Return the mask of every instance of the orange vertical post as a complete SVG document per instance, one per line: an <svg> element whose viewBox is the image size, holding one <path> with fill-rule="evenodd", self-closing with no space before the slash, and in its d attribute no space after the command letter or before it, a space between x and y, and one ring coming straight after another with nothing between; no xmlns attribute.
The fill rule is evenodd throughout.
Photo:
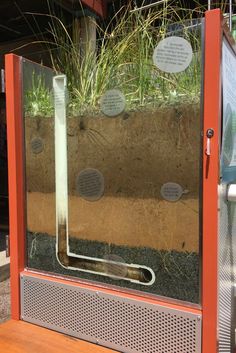
<svg viewBox="0 0 236 353"><path fill-rule="evenodd" d="M10 267L11 285L11 314L13 319L20 320L20 272L24 269L25 259L25 208L24 177L23 148L24 144L23 139L23 118L22 95L21 68L21 58L12 54L8 54L5 58L6 84L7 118L8 161L9 202L10 216L9 222L10 230L10 239L11 261Z"/></svg>
<svg viewBox="0 0 236 353"><path fill-rule="evenodd" d="M203 132L204 136L203 161L203 252L202 281L202 308L203 316L202 339L202 353L217 353L217 326L218 288L217 284L218 280L218 244L218 192L219 170L219 154L220 132L221 100L221 75L220 71L221 61L222 30L221 23L221 11L218 9L206 12L205 29L205 58L204 81L204 127ZM210 140L211 144L210 155L206 155L207 141L207 129L214 129L214 135Z"/></svg>

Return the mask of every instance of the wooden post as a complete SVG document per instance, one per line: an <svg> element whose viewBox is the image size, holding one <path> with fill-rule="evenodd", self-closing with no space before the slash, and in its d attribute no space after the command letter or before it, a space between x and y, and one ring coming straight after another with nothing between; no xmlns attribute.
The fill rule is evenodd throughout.
<svg viewBox="0 0 236 353"><path fill-rule="evenodd" d="M78 19L74 19L73 24L73 40L75 45L77 45L80 50L81 59L82 58L86 57L89 53L96 53L96 19L91 17L86 16Z"/></svg>

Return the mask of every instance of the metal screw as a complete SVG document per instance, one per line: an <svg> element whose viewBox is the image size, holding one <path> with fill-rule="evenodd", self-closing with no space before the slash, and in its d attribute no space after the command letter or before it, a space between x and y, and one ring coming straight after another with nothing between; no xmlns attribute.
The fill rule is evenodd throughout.
<svg viewBox="0 0 236 353"><path fill-rule="evenodd" d="M214 130L211 128L207 130L206 134L207 138L212 138L214 135Z"/></svg>

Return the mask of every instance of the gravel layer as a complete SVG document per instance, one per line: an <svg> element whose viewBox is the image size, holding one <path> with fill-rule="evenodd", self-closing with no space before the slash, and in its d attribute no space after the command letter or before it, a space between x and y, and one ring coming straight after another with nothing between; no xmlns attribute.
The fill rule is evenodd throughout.
<svg viewBox="0 0 236 353"><path fill-rule="evenodd" d="M102 258L113 255L118 256L126 263L144 265L150 267L155 272L156 279L153 285L147 286L133 283L123 280L119 280L106 276L92 274L79 271L67 270L60 265L56 258L55 245L55 237L40 233L34 234L28 232L28 267L34 269L61 274L73 276L126 288L137 290L190 302L199 303L199 255L195 253L172 251L159 251L151 248L143 247L133 247L117 246L113 244L109 244L96 241L89 241L74 239L70 240L70 251L74 253L93 257Z"/></svg>
<svg viewBox="0 0 236 353"><path fill-rule="evenodd" d="M0 282L0 323L10 319L10 283L9 279L2 282Z"/></svg>

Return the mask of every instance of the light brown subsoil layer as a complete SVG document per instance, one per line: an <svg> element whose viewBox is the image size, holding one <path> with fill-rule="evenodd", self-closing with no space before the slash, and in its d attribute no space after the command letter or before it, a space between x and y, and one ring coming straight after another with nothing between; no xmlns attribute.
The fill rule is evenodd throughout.
<svg viewBox="0 0 236 353"><path fill-rule="evenodd" d="M99 208L97 203L92 203L71 195L69 199L69 232L71 236L83 239L101 241L118 245L151 247L155 249L186 251L193 251L198 252L198 239L197 235L198 225L198 200L194 199L187 199L177 203L169 203L166 201L158 201L154 199L142 199L105 197L99 201ZM38 232L56 235L55 205L55 194L28 193L27 203L28 205L28 230L32 232Z"/></svg>
<svg viewBox="0 0 236 353"><path fill-rule="evenodd" d="M198 215L200 136L200 115L198 106L187 105L163 109L151 112L131 112L115 118L97 117L68 118L68 144L69 211L69 227L71 235L84 239L93 240L131 246L148 246L157 249L171 249L187 251L198 251L198 240L199 236ZM55 195L54 124L54 120L45 118L26 118L26 160L28 227L29 231L45 233L55 235ZM99 201L93 202L86 201L79 197L76 190L76 180L80 171L86 168L96 168L103 174L105 182L105 190L104 195ZM160 194L161 185L168 182L176 182L189 191L181 200L175 203L164 201ZM44 147L42 153L34 154L31 147L31 142L36 136L42 139Z"/></svg>

